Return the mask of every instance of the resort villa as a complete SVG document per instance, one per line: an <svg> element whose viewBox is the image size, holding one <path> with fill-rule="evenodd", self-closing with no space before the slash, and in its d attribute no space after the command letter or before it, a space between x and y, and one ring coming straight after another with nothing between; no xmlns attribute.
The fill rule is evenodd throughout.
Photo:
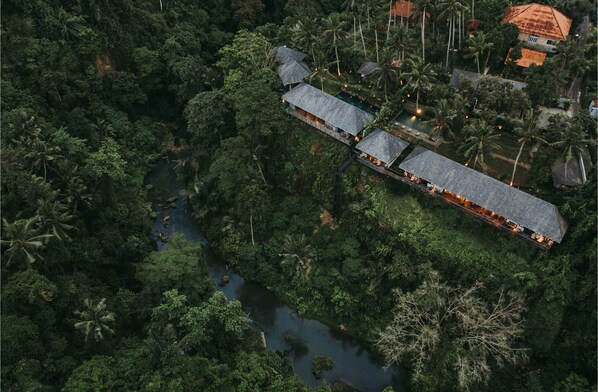
<svg viewBox="0 0 598 392"><path fill-rule="evenodd" d="M295 117L350 147L357 161L377 172L407 184L466 212L494 226L508 231L543 249L548 249L555 243L561 242L569 226L554 205L422 147L410 147L408 142L377 127L363 139L359 139L366 126L374 120L374 115L305 83L293 86L282 71L281 80L293 88L282 96L282 101L287 107L287 112ZM457 85L469 78L475 89L483 75L455 69L450 83ZM502 79L506 83L511 83L517 89L525 87L524 83ZM285 64L303 61L295 56ZM403 153L407 156L400 160Z"/></svg>
<svg viewBox="0 0 598 392"><path fill-rule="evenodd" d="M284 103L288 104L288 112L292 115L316 128L339 141L349 145L359 140L359 135L368 123L374 120L373 115L342 100L326 93L306 83L302 83L283 95L282 99Z"/></svg>
<svg viewBox="0 0 598 392"><path fill-rule="evenodd" d="M276 50L276 59L278 63L277 71L284 86L290 88L295 85L303 82L303 79L311 73L310 69L303 60L306 58L306 54L294 50L286 47L278 47Z"/></svg>
<svg viewBox="0 0 598 392"><path fill-rule="evenodd" d="M495 226L511 231L543 248L550 248L554 242L561 242L568 226L554 205L535 197L438 154L421 147L416 147L403 161L399 166L407 180L415 186L489 222Z"/></svg>
<svg viewBox="0 0 598 392"><path fill-rule="evenodd" d="M571 26L572 20L554 8L543 4L532 3L530 4L508 7L501 23L513 23L519 28L519 40L529 49L533 52L537 51L554 53L559 42L566 40ZM533 55L531 52L522 53L522 59L526 58Z"/></svg>

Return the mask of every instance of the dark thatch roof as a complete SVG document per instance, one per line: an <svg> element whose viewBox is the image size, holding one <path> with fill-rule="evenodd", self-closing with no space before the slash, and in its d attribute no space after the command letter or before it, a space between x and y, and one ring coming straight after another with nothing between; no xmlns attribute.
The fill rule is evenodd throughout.
<svg viewBox="0 0 598 392"><path fill-rule="evenodd" d="M356 145L356 149L378 159L389 166L393 164L395 161L409 144L409 143L400 138L378 128L376 128L372 133L368 135Z"/></svg>
<svg viewBox="0 0 598 392"><path fill-rule="evenodd" d="M493 78L497 79L503 83L507 83L511 84L514 88L520 90L528 86L526 83L516 81L497 77L488 75L481 75L477 73L454 68L451 77L450 84L458 88L465 79L470 80L472 88L477 89L478 86L482 78Z"/></svg>
<svg viewBox="0 0 598 392"><path fill-rule="evenodd" d="M282 96L283 100L312 114L325 121L329 124L341 130L354 136L360 133L366 125L374 119L374 116L356 107L326 93L308 84L302 83Z"/></svg>
<svg viewBox="0 0 598 392"><path fill-rule="evenodd" d="M293 60L293 61L281 65L276 69L281 79L284 86L303 82L303 78L309 75L311 72L308 66L303 62L298 62Z"/></svg>
<svg viewBox="0 0 598 392"><path fill-rule="evenodd" d="M546 236L557 242L561 242L568 226L554 205L462 165L440 155L421 147L416 147L412 152L398 167L442 188L461 196L482 207L494 212L527 228L538 234Z"/></svg>
<svg viewBox="0 0 598 392"><path fill-rule="evenodd" d="M306 54L284 46L280 46L276 48L276 53L277 51L276 58L279 64L285 64L294 61L300 62L304 60L307 56Z"/></svg>
<svg viewBox="0 0 598 392"><path fill-rule="evenodd" d="M362 63L360 67L357 71L358 74L365 76L372 72L374 69L378 68L378 63L367 61L366 61Z"/></svg>
<svg viewBox="0 0 598 392"><path fill-rule="evenodd" d="M591 165L591 161L588 149L585 147L580 159L579 155L566 164L564 160L558 160L551 167L553 179L553 183L555 187L568 186L574 186L582 184L585 180L586 174ZM581 158L584 162L579 162ZM583 166L583 173L582 170L582 164Z"/></svg>

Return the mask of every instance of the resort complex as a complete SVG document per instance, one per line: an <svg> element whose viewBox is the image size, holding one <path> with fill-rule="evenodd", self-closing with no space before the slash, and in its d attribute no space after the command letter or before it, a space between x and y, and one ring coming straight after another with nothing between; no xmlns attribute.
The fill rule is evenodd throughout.
<svg viewBox="0 0 598 392"><path fill-rule="evenodd" d="M420 146L411 147L409 142L377 127L367 132L376 116L340 98L331 95L303 81L310 72L304 61L307 55L286 47L278 47L277 51L278 71L282 81L290 90L282 95L282 101L288 113L333 138L349 146L362 164L380 173L405 183L464 211L496 227L509 231L541 248L548 249L562 240L569 226L554 205L507 184ZM483 79L505 83L520 91L527 86L524 82L483 75L455 68L450 79L451 86L459 86L466 80L475 89ZM363 79L379 67L375 62L364 62L357 72ZM399 115L394 123L404 131L408 128ZM569 171L574 171L580 167L575 163L566 166ZM561 180L560 184L571 185L571 181ZM401 159L404 151L411 151Z"/></svg>

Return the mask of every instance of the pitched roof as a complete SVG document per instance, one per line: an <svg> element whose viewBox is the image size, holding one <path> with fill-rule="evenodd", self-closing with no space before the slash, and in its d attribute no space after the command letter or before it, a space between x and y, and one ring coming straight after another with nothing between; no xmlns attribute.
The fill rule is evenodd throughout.
<svg viewBox="0 0 598 392"><path fill-rule="evenodd" d="M280 46L276 48L277 53L276 54L276 58L279 63L282 64L288 63L294 61L300 62L304 60L307 56L306 54L284 46Z"/></svg>
<svg viewBox="0 0 598 392"><path fill-rule="evenodd" d="M567 38L571 26L572 20L554 8L541 4L534 3L524 5L508 7L501 23L512 23L516 25L520 32L563 41Z"/></svg>
<svg viewBox="0 0 598 392"><path fill-rule="evenodd" d="M407 18L412 16L416 9L416 8L415 4L409 1L403 1L401 2L396 2L393 7L390 11L391 16L401 17L407 17Z"/></svg>
<svg viewBox="0 0 598 392"><path fill-rule="evenodd" d="M474 72L462 70L457 68L454 68L451 76L450 83L458 88L465 79L470 80L472 88L477 89L478 86L482 78L494 78L499 79L503 83L509 83L516 89L520 90L528 86L526 83L508 79L505 79L489 75L480 75Z"/></svg>
<svg viewBox="0 0 598 392"><path fill-rule="evenodd" d="M369 61L364 61L361 65L359 69L357 71L358 74L364 75L364 76L368 74L378 67L378 63L373 62Z"/></svg>
<svg viewBox="0 0 598 392"><path fill-rule="evenodd" d="M302 83L283 95L282 99L314 115L335 127L354 136L360 133L368 122L373 121L374 116L354 106L328 94L306 83Z"/></svg>
<svg viewBox="0 0 598 392"><path fill-rule="evenodd" d="M310 70L308 66L303 62L298 62L293 60L293 61L281 65L276 69L281 79L284 86L303 82L303 78L310 74Z"/></svg>
<svg viewBox="0 0 598 392"><path fill-rule="evenodd" d="M541 66L543 63L547 55L546 53L533 50L525 48L521 48L521 55L522 55L520 59L516 60L517 65L522 67L527 68L534 64L537 66ZM509 52L508 60L510 53L513 48L510 48Z"/></svg>
<svg viewBox="0 0 598 392"><path fill-rule="evenodd" d="M378 128L375 128L375 130L358 143L355 148L373 157L378 159L389 166L393 164L395 161L409 144L409 143L400 138L393 135Z"/></svg>
<svg viewBox="0 0 598 392"><path fill-rule="evenodd" d="M417 147L398 167L404 170L460 196L465 198L482 207L494 212L527 228L538 234L546 236L557 242L561 242L568 226L554 205L524 192L433 152L421 147Z"/></svg>

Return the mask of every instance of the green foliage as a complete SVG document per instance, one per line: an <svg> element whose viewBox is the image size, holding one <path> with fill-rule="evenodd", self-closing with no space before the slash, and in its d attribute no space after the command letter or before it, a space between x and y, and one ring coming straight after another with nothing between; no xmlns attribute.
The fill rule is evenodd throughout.
<svg viewBox="0 0 598 392"><path fill-rule="evenodd" d="M176 289L185 294L193 304L197 303L211 293L213 289L213 281L207 274L207 268L203 259L204 246L184 240L180 234L171 236L165 250L158 252L152 252L138 267L136 276L143 284L145 289L155 301L159 299L164 291Z"/></svg>
<svg viewBox="0 0 598 392"><path fill-rule="evenodd" d="M317 379L321 378L321 375L322 371L332 369L333 365L333 362L331 358L326 356L314 356L312 363L312 372Z"/></svg>
<svg viewBox="0 0 598 392"><path fill-rule="evenodd" d="M3 380L9 374L11 369L22 359L36 359L43 358L45 351L43 344L40 340L38 327L27 316L8 315L2 314L1 319L2 326L1 333L2 355L3 364L2 369Z"/></svg>

